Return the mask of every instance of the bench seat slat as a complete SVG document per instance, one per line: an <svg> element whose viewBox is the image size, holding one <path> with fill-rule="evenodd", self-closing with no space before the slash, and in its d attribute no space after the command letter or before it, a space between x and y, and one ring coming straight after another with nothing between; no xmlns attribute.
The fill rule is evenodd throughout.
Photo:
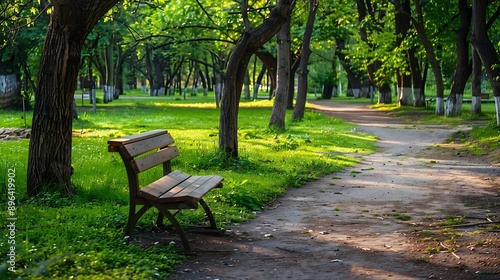
<svg viewBox="0 0 500 280"><path fill-rule="evenodd" d="M175 157L179 155L179 152L176 146L170 146L166 148L154 153L131 161L131 164L135 172L140 173L162 163L170 160Z"/></svg>
<svg viewBox="0 0 500 280"><path fill-rule="evenodd" d="M176 170L159 179L145 187L139 190L138 194L139 196L153 201L157 201L160 196L166 192L171 190L171 189L176 187L176 186L190 177L190 175L186 173L182 172L178 170Z"/></svg>
<svg viewBox="0 0 500 280"><path fill-rule="evenodd" d="M223 178L217 175L208 175L206 176L193 176L179 184L178 188L174 188L166 192L159 197L157 201L160 203L165 202L184 202L189 203L196 207L197 203L201 197L207 193L212 189L216 187L222 187L221 183L223 180Z"/></svg>
<svg viewBox="0 0 500 280"><path fill-rule="evenodd" d="M118 152L122 153L121 147L125 145L133 143L140 142L147 139L162 135L169 135L171 139L171 137L167 130L163 129L157 129L159 130L155 130L142 133L134 135L124 136L120 138L108 140L108 151L111 152Z"/></svg>
<svg viewBox="0 0 500 280"><path fill-rule="evenodd" d="M151 151L160 147L164 147L174 142L173 138L169 133L165 133L151 138L146 140L141 141L124 145L124 151L126 155L130 158L132 158L138 155Z"/></svg>

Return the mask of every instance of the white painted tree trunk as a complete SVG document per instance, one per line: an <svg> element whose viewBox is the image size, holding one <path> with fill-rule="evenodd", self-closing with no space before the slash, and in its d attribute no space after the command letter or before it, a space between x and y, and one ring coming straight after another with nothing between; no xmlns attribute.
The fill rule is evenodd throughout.
<svg viewBox="0 0 500 280"><path fill-rule="evenodd" d="M215 85L215 89L216 99L217 101L221 99L222 97L222 83L218 83Z"/></svg>
<svg viewBox="0 0 500 280"><path fill-rule="evenodd" d="M440 116L443 115L444 115L444 99L441 97L437 97L436 100L436 105L435 114Z"/></svg>
<svg viewBox="0 0 500 280"><path fill-rule="evenodd" d="M400 105L412 105L414 104L413 100L412 89L411 87L401 87L403 88L398 88L400 99L399 101Z"/></svg>
<svg viewBox="0 0 500 280"><path fill-rule="evenodd" d="M458 116L462 114L462 110L463 94L455 94L456 101L454 102L453 103L453 98L448 98L445 108L445 116Z"/></svg>
<svg viewBox="0 0 500 280"><path fill-rule="evenodd" d="M471 110L471 114L480 114L481 112L481 97L479 96L472 96Z"/></svg>
<svg viewBox="0 0 500 280"><path fill-rule="evenodd" d="M10 106L14 101L14 97L20 90L18 87L16 74L9 74L5 75L0 75L0 108L4 108Z"/></svg>
<svg viewBox="0 0 500 280"><path fill-rule="evenodd" d="M424 104L425 106L425 102L424 97L421 93L421 89L419 88L414 88L413 91L413 96L414 100L413 103L416 108L418 105L419 104Z"/></svg>
<svg viewBox="0 0 500 280"><path fill-rule="evenodd" d="M112 85L105 85L103 86L104 92L104 101L105 103L109 102L113 100L114 88Z"/></svg>
<svg viewBox="0 0 500 280"><path fill-rule="evenodd" d="M9 74L5 75L0 75L0 94L7 94L11 92L15 92L17 87L16 74Z"/></svg>
<svg viewBox="0 0 500 280"><path fill-rule="evenodd" d="M355 98L359 98L361 95L361 89L357 88L353 89L352 88L352 93Z"/></svg>
<svg viewBox="0 0 500 280"><path fill-rule="evenodd" d="M253 98L255 101L258 97L258 91L260 87L260 84L259 83L255 83L254 86Z"/></svg>

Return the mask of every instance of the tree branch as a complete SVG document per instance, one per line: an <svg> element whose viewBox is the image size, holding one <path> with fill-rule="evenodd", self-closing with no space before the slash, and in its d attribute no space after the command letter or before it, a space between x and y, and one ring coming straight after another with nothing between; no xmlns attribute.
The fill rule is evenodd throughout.
<svg viewBox="0 0 500 280"><path fill-rule="evenodd" d="M212 25L213 23L216 27L217 25L214 20L213 20L211 16L206 10L200 2L201 1L197 0L196 1L198 5L202 10L204 13L212 23Z"/></svg>

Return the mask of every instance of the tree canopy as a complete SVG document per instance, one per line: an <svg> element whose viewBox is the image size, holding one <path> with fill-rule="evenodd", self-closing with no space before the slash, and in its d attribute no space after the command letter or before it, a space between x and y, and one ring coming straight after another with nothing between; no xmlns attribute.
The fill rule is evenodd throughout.
<svg viewBox="0 0 500 280"><path fill-rule="evenodd" d="M360 0L318 1L312 31L306 32L310 1L200 1L196 0L156 1L59 1L6 0L0 3L0 75L15 72L28 100L34 101L33 135L30 149L29 194L37 194L43 184L54 184L71 194L71 110L74 90L85 80L91 80L105 90L104 102L111 102L123 93L124 88L142 86L150 95L197 94L199 88L216 91L215 106L221 106L219 148L230 156L237 157L238 104L241 98L250 98L249 84L258 85L265 70L275 82L279 65L286 67L292 82L295 74L292 63L278 63L276 34L283 24L289 22L290 44L285 62L299 61L305 35L310 42L311 55L303 65L307 65L307 90L322 89L322 98L329 98L339 88L347 88L345 94L358 98L367 97L374 89L378 94L378 103L392 103L394 95L401 106L425 106L426 93L437 97L436 114L459 114L465 87L474 79L472 57L476 52L489 82L485 83L499 104L500 96L498 62L500 27L497 19L500 14L500 3L496 1L435 1L387 0L365 1ZM278 120L270 121L284 127L284 114L279 114ZM287 96L294 98L293 86L286 86ZM426 85L432 85L434 92L425 92ZM467 69L459 74L456 69ZM449 89L448 99L444 93ZM500 113L497 121L500 126Z"/></svg>

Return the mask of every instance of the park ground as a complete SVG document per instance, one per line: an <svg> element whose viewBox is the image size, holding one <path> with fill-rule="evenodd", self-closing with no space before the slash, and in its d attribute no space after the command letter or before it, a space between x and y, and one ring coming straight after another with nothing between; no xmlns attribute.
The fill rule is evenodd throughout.
<svg viewBox="0 0 500 280"><path fill-rule="evenodd" d="M419 124L417 114L396 118L390 114L370 109L364 105L342 104L329 101L314 101L315 110L357 124L356 129L378 136L378 153L358 157L360 161L356 166L289 190L275 202L257 213L256 218L226 229L224 236L189 234L195 254L187 257L170 279L500 279L500 168L498 151L477 157L461 147L468 129L477 124L472 122L453 127Z"/></svg>

